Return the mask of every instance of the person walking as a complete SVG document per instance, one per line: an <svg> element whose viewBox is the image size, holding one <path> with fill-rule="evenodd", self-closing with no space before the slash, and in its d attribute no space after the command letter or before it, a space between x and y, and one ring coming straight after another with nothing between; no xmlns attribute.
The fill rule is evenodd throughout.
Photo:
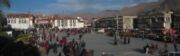
<svg viewBox="0 0 180 56"><path fill-rule="evenodd" d="M148 43L144 48L145 54L148 54L149 52L149 47L150 47Z"/></svg>
<svg viewBox="0 0 180 56"><path fill-rule="evenodd" d="M177 44L174 40L174 43L173 44L175 52L177 52L178 51Z"/></svg>
<svg viewBox="0 0 180 56"><path fill-rule="evenodd" d="M130 37L127 37L127 43L130 44Z"/></svg>
<svg viewBox="0 0 180 56"><path fill-rule="evenodd" d="M69 56L70 50L69 51L69 46L66 44L63 48L63 52L65 56Z"/></svg>
<svg viewBox="0 0 180 56"><path fill-rule="evenodd" d="M61 53L61 51L58 55L58 56L62 56Z"/></svg>
<svg viewBox="0 0 180 56"><path fill-rule="evenodd" d="M169 43L165 42L164 47L164 52L165 54L168 53L168 44Z"/></svg>
<svg viewBox="0 0 180 56"><path fill-rule="evenodd" d="M67 34L67 38L68 37L70 36L70 32L68 30L66 34Z"/></svg>
<svg viewBox="0 0 180 56"><path fill-rule="evenodd" d="M83 34L81 32L79 35L79 39L81 40L83 36Z"/></svg>
<svg viewBox="0 0 180 56"><path fill-rule="evenodd" d="M48 54L50 50L49 43L47 41L44 43L44 47L46 50L46 54Z"/></svg>

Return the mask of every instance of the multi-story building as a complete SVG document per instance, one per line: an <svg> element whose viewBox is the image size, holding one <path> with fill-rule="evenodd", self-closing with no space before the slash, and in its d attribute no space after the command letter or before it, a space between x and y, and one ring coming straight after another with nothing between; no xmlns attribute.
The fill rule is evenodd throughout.
<svg viewBox="0 0 180 56"><path fill-rule="evenodd" d="M84 28L84 24L85 26L83 19L84 18L78 17L74 17L60 16L55 16L54 18L53 27L58 27L60 29L67 29L80 28Z"/></svg>
<svg viewBox="0 0 180 56"><path fill-rule="evenodd" d="M8 14L7 17L7 21L9 25L12 25L10 26L14 29L18 29L25 30L29 28L35 28L33 27L42 28L51 28L58 27L60 29L67 29L80 28L84 28L85 24L83 18L81 17L76 17L60 16L52 16L38 15L34 16L31 14Z"/></svg>
<svg viewBox="0 0 180 56"><path fill-rule="evenodd" d="M52 28L54 21L54 16L47 16L43 15L45 16L41 15L37 15L36 17L35 15L35 22L34 23L37 28Z"/></svg>
<svg viewBox="0 0 180 56"><path fill-rule="evenodd" d="M33 24L34 20L34 16L31 14L24 14L18 13L20 14L8 14L7 17L7 24L12 25L10 26L14 29L24 30L23 29L33 28L35 26Z"/></svg>
<svg viewBox="0 0 180 56"><path fill-rule="evenodd" d="M134 24L133 20L138 17L136 16L119 16L115 17L110 17L98 19L96 22L96 28L106 28L117 29L118 28L120 30L130 30L134 29L134 25L132 24ZM118 27L117 28L117 26L118 26Z"/></svg>
<svg viewBox="0 0 180 56"><path fill-rule="evenodd" d="M116 26L116 21L115 17L108 17L104 18L101 18L96 20L96 21L93 25L97 28L115 28ZM120 26L119 26L120 28L122 27Z"/></svg>
<svg viewBox="0 0 180 56"><path fill-rule="evenodd" d="M135 20L138 22L134 23L138 25L136 25L138 29L139 28L147 28L151 29L155 30L153 29L158 30L167 29L171 29L172 19L171 15L172 15L173 12L169 11L162 11L164 10L160 11L158 10L156 11L152 11L145 13L147 14L141 15L139 16L138 19Z"/></svg>
<svg viewBox="0 0 180 56"><path fill-rule="evenodd" d="M122 17L123 25L123 29L132 30L134 29L134 19L138 17L136 16L124 16Z"/></svg>

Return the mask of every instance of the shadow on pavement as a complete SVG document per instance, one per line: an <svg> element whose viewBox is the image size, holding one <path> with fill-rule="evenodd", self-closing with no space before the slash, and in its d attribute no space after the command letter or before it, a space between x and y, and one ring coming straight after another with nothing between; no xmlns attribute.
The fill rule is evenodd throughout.
<svg viewBox="0 0 180 56"><path fill-rule="evenodd" d="M112 42L114 41L108 41L107 43L111 45L116 45Z"/></svg>
<svg viewBox="0 0 180 56"><path fill-rule="evenodd" d="M136 48L138 49L132 49L135 51L140 53L144 53L143 49Z"/></svg>

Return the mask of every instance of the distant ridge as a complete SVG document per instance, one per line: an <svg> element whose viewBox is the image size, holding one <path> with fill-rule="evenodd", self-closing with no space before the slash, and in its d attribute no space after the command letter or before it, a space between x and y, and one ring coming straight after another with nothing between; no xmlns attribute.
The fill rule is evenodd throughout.
<svg viewBox="0 0 180 56"><path fill-rule="evenodd" d="M140 14L141 13L155 9L158 10L162 10L166 9L173 10L180 8L180 0L159 0L158 2L144 3L134 6L130 7L127 7L120 10L106 10L94 13L76 13L76 15L71 15L74 16L81 16L89 19L90 18L95 18L108 17L120 15L125 16L136 16Z"/></svg>

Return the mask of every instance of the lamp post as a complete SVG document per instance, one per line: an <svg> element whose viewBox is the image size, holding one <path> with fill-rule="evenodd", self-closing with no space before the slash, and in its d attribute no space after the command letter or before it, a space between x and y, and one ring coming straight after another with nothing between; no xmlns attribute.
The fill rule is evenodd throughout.
<svg viewBox="0 0 180 56"><path fill-rule="evenodd" d="M178 34L180 31L180 24L178 23L177 30Z"/></svg>
<svg viewBox="0 0 180 56"><path fill-rule="evenodd" d="M93 31L95 32L96 23L95 25L96 21L96 20L97 19L93 18L94 22L93 20Z"/></svg>
<svg viewBox="0 0 180 56"><path fill-rule="evenodd" d="M118 44L119 32L119 20L117 19L119 19L117 15L116 18L116 27L117 25L116 29L114 41L114 44L117 45Z"/></svg>

